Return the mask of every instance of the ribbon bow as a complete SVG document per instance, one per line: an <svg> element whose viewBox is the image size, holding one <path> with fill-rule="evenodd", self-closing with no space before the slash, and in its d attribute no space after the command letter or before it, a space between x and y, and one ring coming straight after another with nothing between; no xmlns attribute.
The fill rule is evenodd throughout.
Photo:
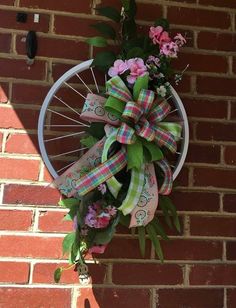
<svg viewBox="0 0 236 308"><path fill-rule="evenodd" d="M54 184L66 195L70 197L76 194L82 196L93 190L102 183L106 182L111 193L116 198L122 186L114 176L127 165L131 170L131 179L126 197L119 208L124 215L131 214L131 227L143 225L144 226L152 220L158 204L158 187L155 172L154 162L158 165L164 175L164 181L159 190L159 193L166 195L170 193L172 189L172 172L159 147L166 146L172 153L176 152L177 145L176 142L181 134L181 127L178 123L161 121L169 114L171 107L165 100L158 105L155 101L155 96L154 92L148 89L148 76L146 75L137 79L133 89L133 97L121 78L118 76L112 78L106 83L107 89L108 99L94 94L88 94L81 115L82 118L87 120L106 123L105 128L106 136L92 147L82 158L71 167L61 176L54 181ZM116 140L123 144L120 150L108 159L108 153L111 146ZM143 155L143 148L144 146L149 154L150 159L145 162ZM89 170L85 175L81 170L85 168ZM138 163L136 157L142 154ZM132 160L137 162L131 164Z"/></svg>

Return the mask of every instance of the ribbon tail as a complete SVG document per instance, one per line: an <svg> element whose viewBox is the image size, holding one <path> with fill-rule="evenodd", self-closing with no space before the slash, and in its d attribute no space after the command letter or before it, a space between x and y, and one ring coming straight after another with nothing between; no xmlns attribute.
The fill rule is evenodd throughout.
<svg viewBox="0 0 236 308"><path fill-rule="evenodd" d="M76 182L76 189L79 196L83 196L94 189L101 184L105 182L111 178L113 176L120 171L126 166L127 162L126 154L126 150L122 147L120 151L118 152L105 162L101 164L97 167L86 174Z"/></svg>
<svg viewBox="0 0 236 308"><path fill-rule="evenodd" d="M167 131L171 133L174 137L176 141L180 140L181 136L182 129L182 125L180 123L168 122L160 122L162 123L158 123L158 126Z"/></svg>
<svg viewBox="0 0 236 308"><path fill-rule="evenodd" d="M117 129L114 128L110 126L106 125L105 128L106 134L109 135L105 143L102 155L102 162L103 164L106 160L107 162L108 152L111 146L114 142L116 142ZM122 185L114 176L107 180L106 182L109 190L114 197L117 198L119 192L122 186ZM109 134L110 132L110 136Z"/></svg>
<svg viewBox="0 0 236 308"><path fill-rule="evenodd" d="M157 181L155 173L155 169L153 163L149 164L146 164L145 167L144 180L144 184L142 192L139 200L137 206L136 205L131 214L130 228L132 227L145 226L150 222L153 220L158 203L158 188Z"/></svg>
<svg viewBox="0 0 236 308"><path fill-rule="evenodd" d="M154 128L155 132L155 139L154 139L160 147L164 146L169 149L172 153L175 153L177 150L177 144L173 135L169 132L159 127L155 127L157 128Z"/></svg>
<svg viewBox="0 0 236 308"><path fill-rule="evenodd" d="M102 153L106 138L105 137L99 141L91 148L76 162L67 170L62 175L57 178L52 182L51 186L54 187L58 188L60 192L68 197L70 197L76 195L77 191L76 190L76 182L80 177L81 179L82 175L89 171L101 163L101 159Z"/></svg>
<svg viewBox="0 0 236 308"><path fill-rule="evenodd" d="M159 167L160 167L164 174L164 181L160 189L159 188L159 193L163 195L168 195L171 193L173 184L173 176L172 171L168 163L165 159L161 160L156 162Z"/></svg>
<svg viewBox="0 0 236 308"><path fill-rule="evenodd" d="M134 167L131 172L131 180L128 191L127 195L121 206L119 208L120 211L122 211L123 215L126 215L132 212L132 211L137 204L140 198L143 189L144 181L144 166L143 164L141 168L138 172Z"/></svg>

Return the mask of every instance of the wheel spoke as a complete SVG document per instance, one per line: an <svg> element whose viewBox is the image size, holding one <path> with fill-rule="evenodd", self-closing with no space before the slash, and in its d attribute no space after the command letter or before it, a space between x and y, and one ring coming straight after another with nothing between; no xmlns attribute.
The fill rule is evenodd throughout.
<svg viewBox="0 0 236 308"><path fill-rule="evenodd" d="M93 93L91 90L84 81L79 75L80 74L76 74L76 75L83 84L88 90L90 93Z"/></svg>
<svg viewBox="0 0 236 308"><path fill-rule="evenodd" d="M76 162L73 162L69 164L62 168L58 170L55 171L58 172L58 173L66 169L74 164Z"/></svg>
<svg viewBox="0 0 236 308"><path fill-rule="evenodd" d="M59 157L69 154L82 151L88 149L88 147L83 147L85 148L82 148L71 151L66 152L51 156L49 157L54 158Z"/></svg>
<svg viewBox="0 0 236 308"><path fill-rule="evenodd" d="M73 122L80 124L84 126L88 127L90 126L84 123L69 117L58 112L50 109L48 108L47 110L51 112L67 119L71 120Z"/></svg>
<svg viewBox="0 0 236 308"><path fill-rule="evenodd" d="M71 110L76 113L76 114L80 116L81 114L75 110L75 109L70 106L60 98L55 95L54 96L55 98L66 106Z"/></svg>
<svg viewBox="0 0 236 308"><path fill-rule="evenodd" d="M45 140L44 141L44 142L48 142L61 139L71 137L76 135L80 135L85 133L85 131L81 131L83 132L79 132L71 134L60 136L53 138Z"/></svg>
<svg viewBox="0 0 236 308"><path fill-rule="evenodd" d="M92 67L90 68L94 81L97 91L97 93L99 93L99 89L95 75Z"/></svg>
<svg viewBox="0 0 236 308"><path fill-rule="evenodd" d="M69 84L66 82L63 83L66 85L79 95L83 98L85 99L87 98L83 95Z"/></svg>

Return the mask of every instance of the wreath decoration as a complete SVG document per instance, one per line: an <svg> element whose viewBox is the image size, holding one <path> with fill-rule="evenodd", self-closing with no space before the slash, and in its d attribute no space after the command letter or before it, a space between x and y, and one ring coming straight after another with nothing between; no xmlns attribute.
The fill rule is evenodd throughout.
<svg viewBox="0 0 236 308"><path fill-rule="evenodd" d="M178 84L182 77L182 73L177 74L172 70L171 63L177 56L179 51L187 41L179 32L172 38L169 32L169 22L165 19L159 19L149 30L149 35L143 35L138 33L135 21L136 5L134 0L121 0L123 6L121 15L116 9L109 7L101 7L97 10L101 15L111 19L121 25L118 35L111 25L102 21L92 26L106 37L99 36L88 39L89 44L96 47L107 47L107 38L113 39L120 44L120 52L116 55L110 51L104 51L97 54L92 65L104 71L108 77L104 93L96 94L88 93L81 114L81 118L92 123L88 129L86 138L81 140L81 144L90 147L88 151L62 175L53 182L53 186L57 187L66 198L60 201L60 205L70 210L64 219L74 221L74 231L66 235L63 241L63 253L69 253L69 268L57 268L54 274L54 280L58 283L63 271L74 266L82 283L88 281L88 268L86 264L86 256L93 253L102 254L113 237L115 233L117 225L121 224L129 228L136 228L138 235L141 255L145 256L145 245L147 236L152 242L157 255L162 262L164 258L159 238L168 239L156 212L158 206L162 209L166 224L170 227L175 227L180 233L180 225L176 209L168 195L172 192L173 176L167 152L176 153L178 141L181 137L182 123L169 119L171 108L167 98L171 95L171 82Z"/></svg>

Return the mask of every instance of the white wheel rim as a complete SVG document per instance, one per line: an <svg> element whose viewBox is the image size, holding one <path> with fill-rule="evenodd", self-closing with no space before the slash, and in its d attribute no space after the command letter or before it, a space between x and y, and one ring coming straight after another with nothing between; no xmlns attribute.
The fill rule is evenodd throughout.
<svg viewBox="0 0 236 308"><path fill-rule="evenodd" d="M57 178L58 175L52 164L49 159L45 146L44 141L44 127L45 115L48 107L52 99L55 94L60 88L62 84L68 80L73 76L89 68L94 60L89 60L77 65L69 70L58 79L51 88L46 96L41 108L39 117L38 126L38 138L39 146L42 158L48 170L53 178ZM171 90L177 111L183 120L183 130L182 134L183 140L181 145L180 154L175 167L173 174L173 179L175 180L182 168L186 157L189 143L189 129L187 117L185 109L181 100L179 96L173 87L171 87Z"/></svg>

